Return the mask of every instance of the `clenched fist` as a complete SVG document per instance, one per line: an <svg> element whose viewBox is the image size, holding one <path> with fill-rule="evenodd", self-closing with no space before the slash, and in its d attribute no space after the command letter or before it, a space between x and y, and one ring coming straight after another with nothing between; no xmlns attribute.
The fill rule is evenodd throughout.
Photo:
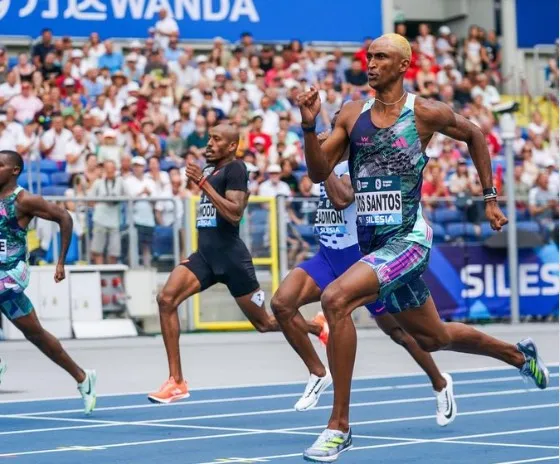
<svg viewBox="0 0 560 464"><path fill-rule="evenodd" d="M309 91L299 94L297 98L297 102L300 109L303 124L310 126L314 124L315 120L319 113L321 108L321 102L319 96L318 90L313 87Z"/></svg>

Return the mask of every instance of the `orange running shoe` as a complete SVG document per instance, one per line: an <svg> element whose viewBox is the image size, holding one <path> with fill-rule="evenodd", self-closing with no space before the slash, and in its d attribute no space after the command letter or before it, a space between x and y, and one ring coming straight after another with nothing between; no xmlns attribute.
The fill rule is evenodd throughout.
<svg viewBox="0 0 560 464"><path fill-rule="evenodd" d="M184 379L181 383L177 383L173 377L170 377L160 388L157 392L151 393L148 395L148 399L153 403L164 404L168 404L172 402L187 398L190 396L186 382Z"/></svg>
<svg viewBox="0 0 560 464"><path fill-rule="evenodd" d="M328 343L329 335L329 327L325 316L323 312L318 312L314 319L313 318L313 322L319 324L321 327L321 332L319 336L319 339L322 344L326 347Z"/></svg>

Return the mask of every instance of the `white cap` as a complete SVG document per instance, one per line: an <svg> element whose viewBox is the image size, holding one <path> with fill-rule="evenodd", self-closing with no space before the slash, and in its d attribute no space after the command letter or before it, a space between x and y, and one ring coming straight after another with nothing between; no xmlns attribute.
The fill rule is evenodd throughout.
<svg viewBox="0 0 560 464"><path fill-rule="evenodd" d="M282 171L281 167L277 164L271 164L267 169L267 173L271 173L269 174L276 173L281 173Z"/></svg>
<svg viewBox="0 0 560 464"><path fill-rule="evenodd" d="M106 138L110 137L111 138L115 138L117 137L117 133L115 130L111 129L106 129L103 134L103 137Z"/></svg>
<svg viewBox="0 0 560 464"><path fill-rule="evenodd" d="M132 165L139 165L146 166L146 159L140 156L134 156L131 161Z"/></svg>
<svg viewBox="0 0 560 464"><path fill-rule="evenodd" d="M208 57L205 55L199 55L196 57L196 61L197 63L208 62Z"/></svg>
<svg viewBox="0 0 560 464"><path fill-rule="evenodd" d="M302 69L302 67L298 64L300 63L292 63L289 68L290 71L301 71Z"/></svg>
<svg viewBox="0 0 560 464"><path fill-rule="evenodd" d="M130 81L127 85L127 91L130 92L139 91L140 89L140 85L135 81Z"/></svg>
<svg viewBox="0 0 560 464"><path fill-rule="evenodd" d="M63 83L64 86L73 86L75 83L74 79L72 78L66 78Z"/></svg>
<svg viewBox="0 0 560 464"><path fill-rule="evenodd" d="M78 49L73 49L71 53L71 58L83 58L84 54L83 54L82 50Z"/></svg>
<svg viewBox="0 0 560 464"><path fill-rule="evenodd" d="M137 40L133 40L130 44L130 48L134 49L135 48L142 48L142 44L141 42Z"/></svg>
<svg viewBox="0 0 560 464"><path fill-rule="evenodd" d="M253 164L252 163L244 162L248 172L257 172L259 171L258 167L257 167Z"/></svg>
<svg viewBox="0 0 560 464"><path fill-rule="evenodd" d="M449 27L444 25L439 28L439 34L442 35L447 35L451 34L451 31Z"/></svg>
<svg viewBox="0 0 560 464"><path fill-rule="evenodd" d="M336 57L334 55L330 54L331 55L327 55L325 59L327 61L325 62L332 61L336 61Z"/></svg>
<svg viewBox="0 0 560 464"><path fill-rule="evenodd" d="M266 142L264 138L259 136L258 136L253 139L254 144L259 144L264 145Z"/></svg>
<svg viewBox="0 0 560 464"><path fill-rule="evenodd" d="M452 58L448 57L446 57L443 61L442 66L445 67L450 66L454 68L455 66L455 62Z"/></svg>
<svg viewBox="0 0 560 464"><path fill-rule="evenodd" d="M226 75L226 71L225 68L220 66L215 69L215 74L216 76L221 75Z"/></svg>
<svg viewBox="0 0 560 464"><path fill-rule="evenodd" d="M137 103L137 98L133 97L128 97L126 101L126 105L129 106L133 105Z"/></svg>
<svg viewBox="0 0 560 464"><path fill-rule="evenodd" d="M132 52L126 56L126 61L134 61L134 62L138 61L138 54L134 52Z"/></svg>

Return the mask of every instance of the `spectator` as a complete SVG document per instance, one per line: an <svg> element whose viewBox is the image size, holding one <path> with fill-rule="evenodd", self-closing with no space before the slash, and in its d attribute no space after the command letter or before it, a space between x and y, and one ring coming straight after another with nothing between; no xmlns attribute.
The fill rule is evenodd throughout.
<svg viewBox="0 0 560 464"><path fill-rule="evenodd" d="M547 141L549 137L549 128L547 123L543 121L542 113L537 110L532 113L531 117L531 121L528 126L529 136L532 140L536 136L542 136Z"/></svg>
<svg viewBox="0 0 560 464"><path fill-rule="evenodd" d="M13 70L7 74L6 82L0 84L0 109L5 108L10 99L15 96L21 94L21 86L18 80L18 76L17 71Z"/></svg>
<svg viewBox="0 0 560 464"><path fill-rule="evenodd" d="M4 150L16 150L16 141L13 136L6 128L6 115L0 115L0 146Z"/></svg>
<svg viewBox="0 0 560 464"><path fill-rule="evenodd" d="M280 196L291 197L291 190L288 184L280 180L282 170L280 166L275 164L273 164L268 167L266 171L269 176L268 180L265 181L260 184L258 192L258 195L268 197L275 197Z"/></svg>
<svg viewBox="0 0 560 464"><path fill-rule="evenodd" d="M482 69L483 53L483 48L481 42L480 44L478 26L473 25L469 29L468 37L465 41L463 49L463 55L465 71L468 74L472 76L481 73Z"/></svg>
<svg viewBox="0 0 560 464"><path fill-rule="evenodd" d="M122 69L123 63L123 55L119 52L115 52L114 49L113 44L111 40L106 40L104 43L105 52L98 58L98 66L101 68L108 68L111 74L112 74Z"/></svg>
<svg viewBox="0 0 560 464"><path fill-rule="evenodd" d="M500 103L501 98L499 93L497 89L493 86L488 84L488 77L484 74L479 74L476 79L477 85L472 89L471 96L474 100L478 95L482 96L482 102L485 107L490 108L494 105Z"/></svg>
<svg viewBox="0 0 560 464"><path fill-rule="evenodd" d="M48 28L44 28L41 33L41 41L33 46L32 53L33 61L35 66L39 68L45 63L45 59L48 54L55 51L54 45L52 41L52 31Z"/></svg>
<svg viewBox="0 0 560 464"><path fill-rule="evenodd" d="M121 205L118 201L112 202L97 202L94 207L93 218L93 233L91 245L91 249L93 260L95 264L115 264L121 254L120 221ZM96 180L93 184L89 192L89 196L98 197L103 197L106 199L125 196L126 193L123 178L117 175L117 171L115 163L110 160L106 160L103 166L103 177ZM107 257L104 259L105 251Z"/></svg>
<svg viewBox="0 0 560 464"><path fill-rule="evenodd" d="M431 33L430 29L428 25L424 23L419 25L419 34L416 39L418 43L420 52L431 60L435 59L436 51L436 42L435 38Z"/></svg>
<svg viewBox="0 0 560 464"><path fill-rule="evenodd" d="M18 121L23 122L34 118L35 114L39 112L43 107L42 101L32 93L32 85L28 82L23 82L21 86L21 94L14 96L10 99L9 106L15 109L16 113L15 116Z"/></svg>
<svg viewBox="0 0 560 464"><path fill-rule="evenodd" d="M66 161L66 156L68 152L68 146L73 139L72 132L64 127L64 123L62 115L59 113L54 113L52 119L52 127L42 135L40 148L46 158L56 161Z"/></svg>
<svg viewBox="0 0 560 464"><path fill-rule="evenodd" d="M543 229L550 232L558 225L558 198L549 191L549 178L547 172L540 172L537 178L535 187L532 188L529 193L529 211L533 219L537 221Z"/></svg>
<svg viewBox="0 0 560 464"><path fill-rule="evenodd" d="M442 69L438 72L436 78L438 86L444 86L450 84L454 88L458 86L461 83L462 79L461 73L455 68L455 61L449 57L445 57L442 62Z"/></svg>
<svg viewBox="0 0 560 464"><path fill-rule="evenodd" d="M87 140L83 127L76 125L73 129L73 139L69 141L66 147L66 171L70 174L82 174L85 172L86 164L86 159L89 154L94 152L94 148L89 140Z"/></svg>
<svg viewBox="0 0 560 464"><path fill-rule="evenodd" d="M544 139L542 134L533 136L532 159L536 166L540 168L546 168L551 165L556 165L558 161L553 158L549 148L544 145Z"/></svg>
<svg viewBox="0 0 560 464"><path fill-rule="evenodd" d="M296 195L298 192L298 180L293 173L293 167L291 161L287 159L283 159L280 163L281 169L281 175L280 180L288 185L290 188L292 195Z"/></svg>
<svg viewBox="0 0 560 464"><path fill-rule="evenodd" d="M16 138L16 151L23 157L24 161L36 160L40 159L39 141L39 137L37 134L37 128L38 126L34 120L28 120L24 125L23 130ZM1 142L0 146L4 146Z"/></svg>
<svg viewBox="0 0 560 464"><path fill-rule="evenodd" d="M156 45L160 48L164 50L168 48L169 42L172 37L178 37L179 33L179 28L177 22L172 17L169 12L166 8L161 8L159 12L159 19L155 25L155 35L154 37Z"/></svg>

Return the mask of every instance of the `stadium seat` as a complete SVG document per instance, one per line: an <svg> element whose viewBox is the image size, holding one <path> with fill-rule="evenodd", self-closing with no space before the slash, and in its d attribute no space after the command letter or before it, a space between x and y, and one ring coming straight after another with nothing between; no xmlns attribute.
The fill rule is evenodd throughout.
<svg viewBox="0 0 560 464"><path fill-rule="evenodd" d="M492 228L490 224L486 221L485 221L481 223L481 239L485 239L496 233Z"/></svg>
<svg viewBox="0 0 560 464"><path fill-rule="evenodd" d="M56 185L52 185L50 186L45 186L41 188L41 194L45 196L64 196L68 188L67 186Z"/></svg>
<svg viewBox="0 0 560 464"><path fill-rule="evenodd" d="M79 259L79 237L74 233L72 233L72 236L65 262L65 264L72 264L76 263ZM53 263L55 259L54 254L54 238L53 238L45 256L45 260L49 263ZM60 251L61 241L60 233L56 233L56 238L58 241L58 251Z"/></svg>
<svg viewBox="0 0 560 464"><path fill-rule="evenodd" d="M522 230L528 232L532 232L538 234L541 232L540 227L538 223L534 221L521 221L516 224L518 230Z"/></svg>
<svg viewBox="0 0 560 464"><path fill-rule="evenodd" d="M159 259L165 259L172 258L174 253L173 248L173 227L156 226L154 230L152 242L152 254L154 258Z"/></svg>
<svg viewBox="0 0 560 464"><path fill-rule="evenodd" d="M39 184L43 187L50 185L50 179L47 174L42 172L40 173L33 171L31 175L31 182L34 190L36 189L38 184ZM29 177L27 173L24 175L20 175L18 179L18 184L26 189L30 189L29 181Z"/></svg>
<svg viewBox="0 0 560 464"><path fill-rule="evenodd" d="M445 229L442 225L437 223L436 223L431 224L431 225L433 232L433 239L434 243L442 243L446 241L446 233Z"/></svg>
<svg viewBox="0 0 560 464"><path fill-rule="evenodd" d="M70 174L66 172L53 172L50 177L52 186L53 185L60 186L65 186L65 187L69 185L70 178Z"/></svg>
<svg viewBox="0 0 560 464"><path fill-rule="evenodd" d="M55 161L47 159L42 159L40 162L40 170L42 173L46 173L48 174L61 171L59 164Z"/></svg>
<svg viewBox="0 0 560 464"><path fill-rule="evenodd" d="M266 237L268 234L268 211L265 209L257 207L250 209L249 215L251 242L252 250L264 250L266 247Z"/></svg>
<svg viewBox="0 0 560 464"><path fill-rule="evenodd" d="M433 217L433 222L444 225L448 223L461 221L463 218L462 212L455 209L439 208L434 210Z"/></svg>
<svg viewBox="0 0 560 464"><path fill-rule="evenodd" d="M465 241L475 241L480 238L476 230L475 226L471 223L463 222L458 223L454 222L447 225L447 233L451 241L461 238Z"/></svg>

